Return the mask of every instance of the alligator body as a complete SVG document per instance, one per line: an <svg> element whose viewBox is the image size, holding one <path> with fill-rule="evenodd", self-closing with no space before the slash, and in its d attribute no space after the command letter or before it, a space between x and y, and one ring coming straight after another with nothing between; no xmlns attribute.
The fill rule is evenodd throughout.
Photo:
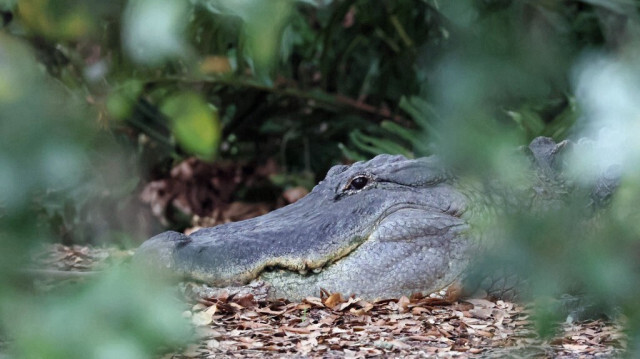
<svg viewBox="0 0 640 359"><path fill-rule="evenodd" d="M146 241L136 253L136 260L175 273L181 277L203 282L216 287L244 285L258 279L269 284L271 296L298 299L319 294L321 289L368 298L393 297L419 292L427 294L443 289L460 278L483 243L482 235L473 230L474 219L481 217L487 202L483 187L465 184L445 169L436 156L410 160L402 156L380 155L369 161L332 167L324 179L307 196L293 204L256 218L200 230L188 236L177 232L165 232ZM562 191L548 191L545 186L558 186L546 172L552 173L556 164L556 154L566 143L556 144L547 138L537 138L529 147L530 157L543 183L528 190L551 204Z"/></svg>

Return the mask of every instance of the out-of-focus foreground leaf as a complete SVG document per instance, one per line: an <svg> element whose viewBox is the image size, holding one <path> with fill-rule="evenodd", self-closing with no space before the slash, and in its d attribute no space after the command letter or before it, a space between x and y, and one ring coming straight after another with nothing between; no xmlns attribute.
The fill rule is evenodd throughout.
<svg viewBox="0 0 640 359"><path fill-rule="evenodd" d="M130 0L127 4L123 20L123 40L126 51L133 60L142 64L158 65L167 60L178 58L189 50L186 45L183 37L188 21L188 2L184 1L160 0Z"/></svg>
<svg viewBox="0 0 640 359"><path fill-rule="evenodd" d="M12 356L16 358L45 358L56 359L79 358L111 358L136 359L149 358L160 349L174 347L185 343L189 336L189 325L181 316L181 304L156 276L143 276L139 273L118 270L105 273L102 277L92 279L92 283L76 286L45 295L22 298L12 298L2 306L3 323L7 333L13 341Z"/></svg>
<svg viewBox="0 0 640 359"><path fill-rule="evenodd" d="M124 173L92 172L103 164L90 146L100 144L96 139L96 128L88 120L96 116L75 93L70 93L59 83L52 80L34 60L34 55L23 41L0 34L0 137L0 264L0 333L10 338L12 358L149 358L159 347L181 343L186 337L185 327L180 319L180 309L173 303L171 295L162 289L157 278L142 277L140 273L110 273L88 286L78 286L55 292L33 291L30 277L23 275L29 265L31 251L42 243L51 241L53 233L39 217L43 199L54 193L62 193L58 199L63 211L67 211L66 202L75 189L91 182L97 190L102 179L114 175L121 179ZM90 213L94 207L90 202L86 207ZM107 146L100 149L110 153ZM97 194L89 193L95 200Z"/></svg>
<svg viewBox="0 0 640 359"><path fill-rule="evenodd" d="M220 128L217 109L206 103L201 97L196 94L190 93L183 93L167 99L162 106L163 113L169 117L173 132L179 144L188 151L197 155L205 159L212 159L217 151L220 134Z"/></svg>

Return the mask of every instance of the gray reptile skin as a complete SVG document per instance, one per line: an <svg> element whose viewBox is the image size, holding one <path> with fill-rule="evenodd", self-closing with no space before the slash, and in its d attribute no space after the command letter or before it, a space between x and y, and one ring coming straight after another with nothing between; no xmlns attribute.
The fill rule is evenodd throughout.
<svg viewBox="0 0 640 359"><path fill-rule="evenodd" d="M483 204L506 202L514 198L513 192L526 192L522 197L554 203L563 191L549 192L546 187L563 188L551 172L558 166L555 156L567 143L556 144L548 138L536 138L529 147L528 151L540 179L537 184L526 189L489 195L480 190L485 186L472 186L450 175L435 156L413 160L402 156L380 155L369 161L356 163L350 166L334 166L323 180L304 198L293 204L256 218L200 230L188 236L175 232L165 232L146 241L137 251L135 260L176 274L180 277L203 282L218 287L243 285L255 280L265 281L270 287L270 296L297 299L319 295L321 289L346 295L355 294L366 299L393 297L419 292L427 294L441 290L460 278L481 246L482 236L471 230L474 222L488 208ZM361 189L357 183L367 182Z"/></svg>

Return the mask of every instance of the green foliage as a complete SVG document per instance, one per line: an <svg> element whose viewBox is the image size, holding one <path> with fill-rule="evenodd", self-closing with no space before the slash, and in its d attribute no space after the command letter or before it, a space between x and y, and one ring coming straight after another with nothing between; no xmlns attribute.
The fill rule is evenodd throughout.
<svg viewBox="0 0 640 359"><path fill-rule="evenodd" d="M197 94L191 93L183 93L167 99L162 106L162 112L170 118L172 130L178 142L184 149L205 159L213 159L217 149L220 133L217 109L211 107L200 98Z"/></svg>
<svg viewBox="0 0 640 359"><path fill-rule="evenodd" d="M88 286L55 293L34 292L29 289L32 278L25 277L23 272L29 265L31 251L43 243L56 239L78 239L78 233L71 235L65 230L81 228L83 235L95 239L105 233L106 216L126 215L121 207L103 213L95 209L121 195L109 191L117 177L118 188L132 187L123 176L125 161L110 167L108 160L122 160L97 130L96 113L87 106L84 89L65 86L45 72L45 67L35 61L32 44L19 37L1 33L0 38L0 110L2 114L0 150L0 248L0 333L11 340L11 356L18 358L97 358L104 357L147 358L157 352L159 346L173 346L186 340L186 332L178 309L168 293L151 284L160 283L156 277L153 282L137 273L120 274L111 273Z"/></svg>
<svg viewBox="0 0 640 359"><path fill-rule="evenodd" d="M148 358L157 353L160 348L169 348L184 344L189 337L189 325L181 316L180 306L177 300L172 298L172 293L160 284L157 277L143 276L120 270L107 272L103 277L94 279L91 284L62 289L43 297L30 297L25 300L13 300L3 305L2 312L8 333L14 341L13 348L15 358L126 358L135 359Z"/></svg>

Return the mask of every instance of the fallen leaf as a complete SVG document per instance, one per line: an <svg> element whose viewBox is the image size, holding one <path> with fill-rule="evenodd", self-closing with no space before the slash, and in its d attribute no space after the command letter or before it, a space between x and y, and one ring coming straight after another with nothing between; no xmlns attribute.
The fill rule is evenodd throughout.
<svg viewBox="0 0 640 359"><path fill-rule="evenodd" d="M324 307L324 304L322 303L322 299L317 297L306 297L304 300L304 302L308 303L314 306L322 308Z"/></svg>
<svg viewBox="0 0 640 359"><path fill-rule="evenodd" d="M339 304L343 301L340 293L334 293L325 299L323 304L329 308L333 309Z"/></svg>
<svg viewBox="0 0 640 359"><path fill-rule="evenodd" d="M405 313L408 311L408 307L410 303L410 299L405 296L403 296L397 301L398 309L399 313Z"/></svg>
<svg viewBox="0 0 640 359"><path fill-rule="evenodd" d="M469 312L473 317L481 319L486 319L490 318L492 314L492 310L490 309L479 308L475 308L470 310L469 311Z"/></svg>
<svg viewBox="0 0 640 359"><path fill-rule="evenodd" d="M492 302L485 299L473 298L469 298L464 301L472 304L477 307L490 308L491 308L495 307L495 303Z"/></svg>
<svg viewBox="0 0 640 359"><path fill-rule="evenodd" d="M191 318L192 323L197 326L203 326L208 325L212 323L212 315L207 313L206 311L202 311L194 314Z"/></svg>
<svg viewBox="0 0 640 359"><path fill-rule="evenodd" d="M300 328L284 326L280 328L280 330L293 333L302 334L309 334L311 331L307 328Z"/></svg>

